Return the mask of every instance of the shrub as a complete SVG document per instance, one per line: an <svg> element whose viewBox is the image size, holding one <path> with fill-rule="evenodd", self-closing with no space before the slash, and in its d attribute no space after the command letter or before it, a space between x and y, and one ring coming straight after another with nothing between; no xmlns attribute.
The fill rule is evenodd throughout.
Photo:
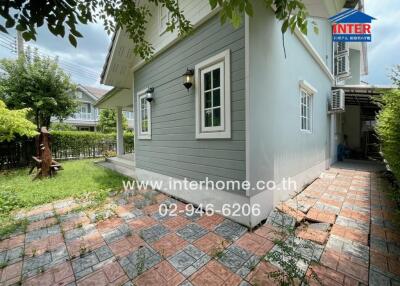
<svg viewBox="0 0 400 286"><path fill-rule="evenodd" d="M51 131L52 149L53 154L56 158L77 157L94 157L101 156L108 151L116 149L116 133L111 133L105 134L96 132L74 131ZM124 138L125 150L128 152L132 152L134 147L134 136L132 132L124 132Z"/></svg>
<svg viewBox="0 0 400 286"><path fill-rule="evenodd" d="M400 89L392 89L384 92L382 98L378 101L382 109L377 117L376 131L381 141L381 151L395 177L400 180L400 115Z"/></svg>
<svg viewBox="0 0 400 286"><path fill-rule="evenodd" d="M76 126L73 126L73 125L61 122L53 122L55 123L51 123L50 129L56 131L77 131L77 130Z"/></svg>

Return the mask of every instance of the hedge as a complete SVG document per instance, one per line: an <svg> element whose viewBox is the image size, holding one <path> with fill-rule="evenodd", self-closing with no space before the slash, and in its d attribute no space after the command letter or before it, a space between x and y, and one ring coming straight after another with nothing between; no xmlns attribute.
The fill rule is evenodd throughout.
<svg viewBox="0 0 400 286"><path fill-rule="evenodd" d="M376 131L379 137L381 144L381 150L383 155L395 177L400 181L400 89L393 89L385 92L379 102L382 108L377 117Z"/></svg>
<svg viewBox="0 0 400 286"><path fill-rule="evenodd" d="M116 133L107 133L109 134L95 132L75 131L51 131L52 151L53 157L58 159L96 157L102 156L109 151L116 151ZM132 132L124 132L124 143L125 153L132 153L134 149L134 136Z"/></svg>

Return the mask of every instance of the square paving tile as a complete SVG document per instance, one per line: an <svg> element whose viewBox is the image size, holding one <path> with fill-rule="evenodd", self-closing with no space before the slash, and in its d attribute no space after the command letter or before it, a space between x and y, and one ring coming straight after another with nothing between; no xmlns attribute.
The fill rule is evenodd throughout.
<svg viewBox="0 0 400 286"><path fill-rule="evenodd" d="M120 257L126 256L127 255L131 252L137 249L146 245L146 243L136 234L132 234L134 235L124 237L124 238L113 243L109 244L110 249L111 249L115 256Z"/></svg>
<svg viewBox="0 0 400 286"><path fill-rule="evenodd" d="M9 264L2 269L0 271L0 284L3 285L10 285L18 282L21 280L21 276L22 262L18 262L13 264Z"/></svg>
<svg viewBox="0 0 400 286"><path fill-rule="evenodd" d="M46 238L52 235L60 234L61 233L61 229L59 225L54 225L52 226L35 230L32 231L27 233L26 236L25 242L29 243L34 241Z"/></svg>
<svg viewBox="0 0 400 286"><path fill-rule="evenodd" d="M189 245L174 255L166 259L173 265L176 270L186 277L188 277L194 273L207 263L211 258L205 253L199 249L192 245Z"/></svg>
<svg viewBox="0 0 400 286"><path fill-rule="evenodd" d="M160 262L161 262L162 258L158 253L149 247L145 246L138 249L132 252L126 256L120 259L120 263L122 267L129 277L131 279L135 278L141 274L148 270Z"/></svg>
<svg viewBox="0 0 400 286"><path fill-rule="evenodd" d="M152 244L152 246L158 253L164 257L169 257L171 256L188 245L188 242L183 239L174 233L171 234L168 234Z"/></svg>
<svg viewBox="0 0 400 286"><path fill-rule="evenodd" d="M285 242L285 246L290 247L292 251L295 251L301 257L289 257L297 261L296 265L298 269L306 273L308 267L311 261L319 261L323 251L325 247L316 243L296 237L288 237ZM279 245L275 245L268 254L276 253L280 254L284 253ZM279 261L271 260L268 256L264 258L278 268L283 268Z"/></svg>
<svg viewBox="0 0 400 286"><path fill-rule="evenodd" d="M230 285L235 286L240 284L242 280L240 276L232 272L227 268L215 260L211 260L201 269L189 278L193 285Z"/></svg>
<svg viewBox="0 0 400 286"><path fill-rule="evenodd" d="M169 232L167 228L166 228L162 225L157 224L148 228L144 229L140 231L140 235L142 239L149 243L152 243L158 240L164 236Z"/></svg>
<svg viewBox="0 0 400 286"><path fill-rule="evenodd" d="M140 231L141 229L148 228L152 226L156 225L159 223L154 219L152 218L147 216L143 216L129 221L128 224L134 231Z"/></svg>
<svg viewBox="0 0 400 286"><path fill-rule="evenodd" d="M220 215L216 214L215 214L211 216L209 215L203 215L197 222L199 225L209 230L210 231L214 230L216 226L224 221L224 217Z"/></svg>
<svg viewBox="0 0 400 286"><path fill-rule="evenodd" d="M22 246L17 247L13 248L0 252L0 263L14 264L12 263L14 263L22 260L24 252L24 247Z"/></svg>
<svg viewBox="0 0 400 286"><path fill-rule="evenodd" d="M96 228L94 224L88 224L90 225L85 225L79 228L72 229L68 231L67 230L64 235L66 242L71 241L82 237L96 231Z"/></svg>
<svg viewBox="0 0 400 286"><path fill-rule="evenodd" d="M235 246L236 245L250 252L259 256L263 256L264 255L274 246L274 243L267 239L254 233L245 233L240 239L235 242Z"/></svg>
<svg viewBox="0 0 400 286"><path fill-rule="evenodd" d="M131 229L127 224L120 224L122 225L118 225L115 229L102 233L102 235L105 241L109 244L119 240L123 238L128 235L131 235L133 231Z"/></svg>
<svg viewBox="0 0 400 286"><path fill-rule="evenodd" d="M77 258L72 261L72 267L75 275L77 279L79 279L89 274L94 272L102 267L110 261L109 259L114 255L108 246L103 246L99 248L82 256Z"/></svg>
<svg viewBox="0 0 400 286"><path fill-rule="evenodd" d="M141 285L145 286L149 286L154 285L154 286L165 285L181 285L180 283L184 281L185 277L181 274L177 272L173 266L168 262L164 260L158 264L135 279L135 285L141 286Z"/></svg>
<svg viewBox="0 0 400 286"><path fill-rule="evenodd" d="M123 219L124 219L125 222L127 222L136 218L142 217L144 215L142 210L137 209L132 206L118 206L115 211L118 216Z"/></svg>
<svg viewBox="0 0 400 286"><path fill-rule="evenodd" d="M201 227L197 224L193 223L191 223L176 231L176 234L188 241L191 242L193 242L198 239L204 235L208 232L207 230Z"/></svg>
<svg viewBox="0 0 400 286"><path fill-rule="evenodd" d="M191 223L191 221L186 218L182 216L172 216L174 217L169 217L169 219L165 220L162 221L162 224L166 227L172 231L176 231L176 230L181 228Z"/></svg>
<svg viewBox="0 0 400 286"><path fill-rule="evenodd" d="M70 285L70 283L74 283L75 279L72 268L70 262L65 262L54 266L43 272L24 281L23 285L27 286L46 285Z"/></svg>
<svg viewBox="0 0 400 286"><path fill-rule="evenodd" d="M193 245L194 245L204 252L212 256L217 255L215 254L225 249L229 244L227 241L220 236L212 232L209 232L193 243Z"/></svg>
<svg viewBox="0 0 400 286"><path fill-rule="evenodd" d="M237 274L243 278L247 276L250 271L255 267L260 260L259 256L254 255L250 252L235 245L232 245L226 249L218 260L222 264L226 267L231 271Z"/></svg>
<svg viewBox="0 0 400 286"><path fill-rule="evenodd" d="M101 264L97 266L95 271L85 276L81 279L77 281L77 285L81 286L98 285L122 285L127 282L129 279L118 262L110 261L112 260L108 260Z"/></svg>
<svg viewBox="0 0 400 286"><path fill-rule="evenodd" d="M247 228L239 224L227 219L225 219L222 223L217 226L214 231L219 235L225 239L229 241L235 241L245 233L247 232Z"/></svg>

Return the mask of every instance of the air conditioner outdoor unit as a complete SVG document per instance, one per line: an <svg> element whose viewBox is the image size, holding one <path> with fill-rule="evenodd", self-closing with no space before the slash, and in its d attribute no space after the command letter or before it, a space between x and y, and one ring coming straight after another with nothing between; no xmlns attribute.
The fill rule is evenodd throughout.
<svg viewBox="0 0 400 286"><path fill-rule="evenodd" d="M331 112L344 112L345 110L345 93L343 89L334 89L336 90L332 90L331 94L330 111Z"/></svg>

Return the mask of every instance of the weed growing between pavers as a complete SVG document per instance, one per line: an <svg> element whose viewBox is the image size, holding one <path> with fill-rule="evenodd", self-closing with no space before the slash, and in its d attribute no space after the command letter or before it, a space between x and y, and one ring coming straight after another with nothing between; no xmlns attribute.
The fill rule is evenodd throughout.
<svg viewBox="0 0 400 286"><path fill-rule="evenodd" d="M311 274L310 278L322 285L313 269L308 266L318 264L324 248L310 241L304 240L296 237L296 219L286 214L282 213L275 209L270 215L267 220L267 222L276 227L276 237L273 241L275 245L270 252L265 255L264 259L278 268L279 270L267 273L268 276L281 286L292 285L309 285L306 275L307 273L307 269L310 269Z"/></svg>

